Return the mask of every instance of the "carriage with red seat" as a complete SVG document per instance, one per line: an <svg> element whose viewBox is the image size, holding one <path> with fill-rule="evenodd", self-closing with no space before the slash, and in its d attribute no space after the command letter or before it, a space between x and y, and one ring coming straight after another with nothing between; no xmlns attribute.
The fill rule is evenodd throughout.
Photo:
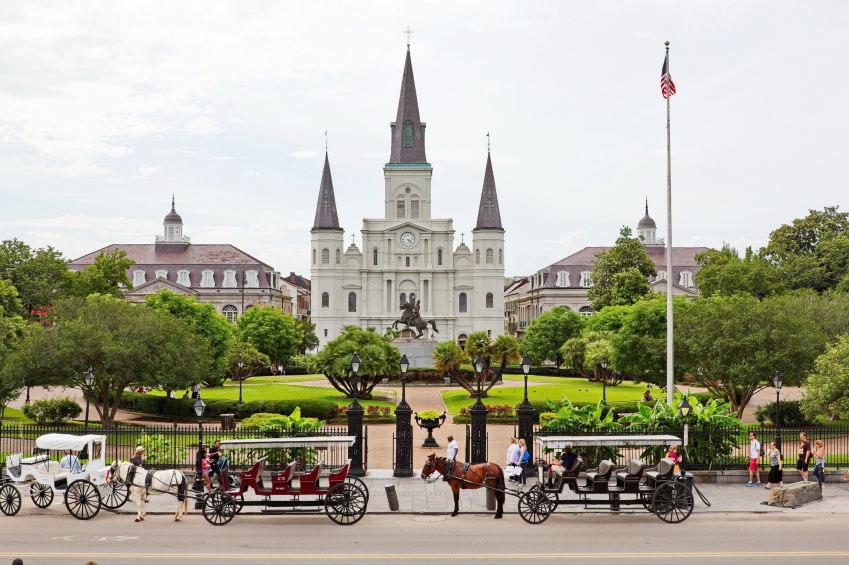
<svg viewBox="0 0 849 565"><path fill-rule="evenodd" d="M319 513L323 510L333 522L343 525L350 525L359 521L366 512L369 495L366 485L359 479L350 475L350 458L328 472L319 454L328 450L346 448L354 444L355 436L306 437L235 439L221 441L221 449L229 452L268 453L255 459L247 470L238 475L238 485L225 472L220 479L221 488L204 499L203 515L211 523L220 525L228 522L246 506L262 507L262 513L272 514ZM269 455L279 454L285 452L307 451L314 455L314 462L292 457L283 468L268 472ZM235 504L235 512L219 512L218 507Z"/></svg>

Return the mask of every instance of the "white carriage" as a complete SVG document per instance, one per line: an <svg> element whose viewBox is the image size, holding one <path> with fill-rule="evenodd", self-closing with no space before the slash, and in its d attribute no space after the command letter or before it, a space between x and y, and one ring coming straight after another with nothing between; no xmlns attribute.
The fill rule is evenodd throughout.
<svg viewBox="0 0 849 565"><path fill-rule="evenodd" d="M0 481L0 512L8 516L17 514L21 506L22 492L28 486L28 494L38 508L46 508L54 501L54 494L62 494L67 510L76 518L85 520L95 517L102 506L111 509L118 508L126 502L129 494L126 486L115 486L106 479L109 466L105 464L106 436L91 434L78 436L66 434L46 434L36 439L37 452L29 456L19 452L6 456L5 474ZM65 450L77 452L79 468L59 466ZM59 452L51 458L52 452Z"/></svg>

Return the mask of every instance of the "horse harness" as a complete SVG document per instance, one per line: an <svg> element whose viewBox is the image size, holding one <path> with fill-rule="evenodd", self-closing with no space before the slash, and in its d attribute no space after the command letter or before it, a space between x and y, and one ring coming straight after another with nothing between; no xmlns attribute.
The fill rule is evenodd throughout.
<svg viewBox="0 0 849 565"><path fill-rule="evenodd" d="M486 463L486 476L482 478L481 483L476 483L465 478L466 474L471 466L471 463L466 462L461 464L460 476L454 476L453 473L457 462L453 459L445 459L445 469L446 473L443 476L443 480L447 482L451 479L460 481L460 489L466 489L466 483L485 484L487 480L493 479L497 479L497 475L490 475L490 463Z"/></svg>

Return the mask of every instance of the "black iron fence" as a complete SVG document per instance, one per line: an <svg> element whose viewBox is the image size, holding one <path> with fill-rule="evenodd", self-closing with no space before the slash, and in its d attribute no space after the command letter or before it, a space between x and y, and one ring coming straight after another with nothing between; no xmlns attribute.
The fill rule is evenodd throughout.
<svg viewBox="0 0 849 565"><path fill-rule="evenodd" d="M826 450L826 464L829 469L849 469L849 426L824 427L775 428L713 427L692 427L688 429L687 446L679 448L687 470L721 470L744 469L748 467L750 452L749 432L754 432L767 455L760 458L761 465L768 468L770 443L778 440L786 469L794 469L801 443L798 435L804 431L812 445L817 438L823 440ZM618 465L625 465L631 458L640 458L654 465L668 450L662 446L634 446L626 448L606 447L576 447L575 451L587 459L587 465L594 468L602 458L612 460ZM672 435L682 438L684 430L680 427L651 427L637 424L617 429L569 428L555 429L534 427L534 436L569 435L591 435L610 436L633 435ZM556 458L555 453L539 454L542 458L549 460Z"/></svg>
<svg viewBox="0 0 849 565"><path fill-rule="evenodd" d="M111 429L91 429L88 433L107 436L105 461L122 460L130 460L139 444L145 448L144 467L154 469L194 469L196 460L199 437L197 425L173 425L164 426L117 426ZM348 458L347 446L340 445L321 449L294 448L275 450L227 449L222 451L232 468L238 469L250 466L259 456L269 456L269 471L297 457L306 465L321 460L326 468L341 466ZM53 426L11 425L7 424L0 426L0 465L4 464L8 454L21 452L27 454L32 453L38 437L50 433L80 435L84 433L79 426ZM214 440L310 436L334 437L348 435L347 426L324 426L317 430L291 430L250 428L224 429L218 425L204 425L202 429L203 439L211 446ZM367 425L363 437L363 449L367 450ZM100 457L96 452L83 457ZM364 457L364 468L367 461Z"/></svg>

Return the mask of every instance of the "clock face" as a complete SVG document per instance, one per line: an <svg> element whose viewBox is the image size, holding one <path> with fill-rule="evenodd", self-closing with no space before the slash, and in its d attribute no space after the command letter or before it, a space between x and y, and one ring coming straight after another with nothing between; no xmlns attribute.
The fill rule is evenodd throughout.
<svg viewBox="0 0 849 565"><path fill-rule="evenodd" d="M403 232L400 237L400 242L403 246L407 247L411 247L415 244L416 240L415 235L411 232Z"/></svg>

